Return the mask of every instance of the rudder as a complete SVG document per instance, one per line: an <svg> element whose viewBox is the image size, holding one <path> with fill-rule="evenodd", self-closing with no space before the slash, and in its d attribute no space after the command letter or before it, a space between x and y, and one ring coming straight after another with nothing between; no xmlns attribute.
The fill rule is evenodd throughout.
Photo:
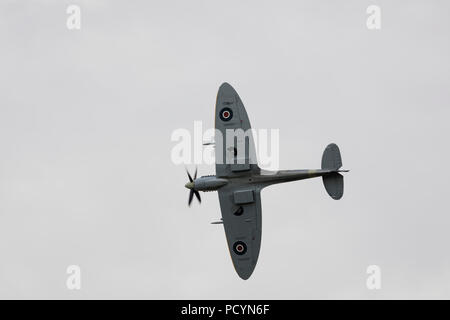
<svg viewBox="0 0 450 320"><path fill-rule="evenodd" d="M325 148L322 158L322 169L331 170L335 171L322 176L324 186L327 192L333 199L338 200L343 196L343 187L344 189L343 176L337 172L342 166L342 161L340 151L337 145L332 143Z"/></svg>

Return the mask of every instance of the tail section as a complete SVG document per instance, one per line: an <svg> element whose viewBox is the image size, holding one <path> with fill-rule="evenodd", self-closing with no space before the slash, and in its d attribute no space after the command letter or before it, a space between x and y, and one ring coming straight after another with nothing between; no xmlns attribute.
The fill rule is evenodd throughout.
<svg viewBox="0 0 450 320"><path fill-rule="evenodd" d="M322 176L324 186L327 192L333 199L338 200L343 196L343 187L344 189L343 176L337 172L341 172L340 168L342 167L342 161L339 148L336 144L332 143L325 148L322 158L322 169L331 170L334 171L330 173Z"/></svg>

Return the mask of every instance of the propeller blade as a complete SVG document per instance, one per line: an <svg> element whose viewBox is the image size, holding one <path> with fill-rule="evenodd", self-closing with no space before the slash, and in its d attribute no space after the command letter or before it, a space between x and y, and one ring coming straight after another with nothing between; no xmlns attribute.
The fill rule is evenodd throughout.
<svg viewBox="0 0 450 320"><path fill-rule="evenodd" d="M194 194L194 190L190 190L188 204L190 206L193 199Z"/></svg>
<svg viewBox="0 0 450 320"><path fill-rule="evenodd" d="M193 190L195 195L199 202L200 204L201 202L201 198L199 192L197 190Z"/></svg>
<svg viewBox="0 0 450 320"><path fill-rule="evenodd" d="M190 183L188 183L186 184L186 188L190 189L190 191L188 201L188 206L190 206L192 202L194 195L195 195L199 202L200 203L201 203L201 199L200 195L198 191L194 189L194 181L197 177L197 167L194 174L194 178L192 178L192 177L186 167L186 172L188 176Z"/></svg>

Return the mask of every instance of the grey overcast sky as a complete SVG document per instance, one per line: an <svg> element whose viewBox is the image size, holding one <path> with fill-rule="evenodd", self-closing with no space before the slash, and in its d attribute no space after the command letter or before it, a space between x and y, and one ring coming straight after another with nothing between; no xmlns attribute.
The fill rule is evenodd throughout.
<svg viewBox="0 0 450 320"><path fill-rule="evenodd" d="M270 299L335 298L343 299L450 298L450 238L448 121L450 113L450 2L442 0L250 1L80 1L2 1L0 10L0 298L126 298L149 299L176 298ZM345 177L345 195L339 202L328 197L319 178L269 187L262 192L263 234L261 253L255 272L249 280L242 282L233 269L222 226L209 224L221 215L216 193L203 193L203 203L188 208L185 167L171 162L171 133L177 128L193 129L194 120L202 120L205 128L213 126L215 97L222 81L232 84L243 100L254 128L280 129L280 168L285 169L318 168L324 147L331 141L340 145L345 168L352 169ZM366 289L366 267L377 264L382 270L382 290ZM81 30L66 29L66 9L71 3L81 7ZM81 290L66 289L66 267L77 264L81 269ZM368 5L381 7L381 30L368 30L366 25ZM214 165L199 165L199 174L214 174Z"/></svg>

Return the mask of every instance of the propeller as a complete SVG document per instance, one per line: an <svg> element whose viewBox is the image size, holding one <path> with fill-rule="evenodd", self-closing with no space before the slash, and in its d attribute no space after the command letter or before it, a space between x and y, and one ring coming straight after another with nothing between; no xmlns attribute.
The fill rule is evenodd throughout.
<svg viewBox="0 0 450 320"><path fill-rule="evenodd" d="M194 181L197 177L197 167L194 174L194 178L193 179L187 169L186 170L187 176L188 174L189 182L184 186L190 190L188 202L189 207L190 206L193 199L194 194L195 195L199 202L200 203L201 203L201 199L200 195L198 191L194 189Z"/></svg>

